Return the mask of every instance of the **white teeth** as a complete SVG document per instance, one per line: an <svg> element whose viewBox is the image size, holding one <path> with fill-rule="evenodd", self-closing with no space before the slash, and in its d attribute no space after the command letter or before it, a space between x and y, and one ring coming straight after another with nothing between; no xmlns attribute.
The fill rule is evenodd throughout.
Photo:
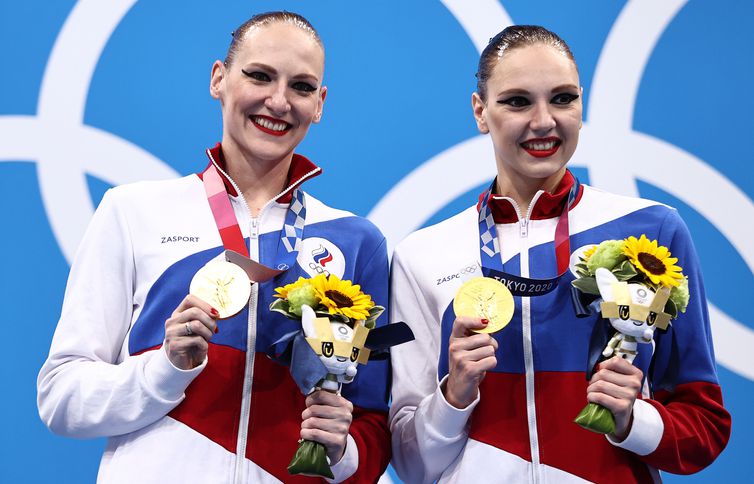
<svg viewBox="0 0 754 484"><path fill-rule="evenodd" d="M539 151L546 151L552 149L556 145L556 141L549 141L545 142L534 142L524 143L524 147L528 149Z"/></svg>
<svg viewBox="0 0 754 484"><path fill-rule="evenodd" d="M277 123L261 117L253 117L254 122L268 129L275 131L283 131L287 128L287 123L281 122L283 123Z"/></svg>

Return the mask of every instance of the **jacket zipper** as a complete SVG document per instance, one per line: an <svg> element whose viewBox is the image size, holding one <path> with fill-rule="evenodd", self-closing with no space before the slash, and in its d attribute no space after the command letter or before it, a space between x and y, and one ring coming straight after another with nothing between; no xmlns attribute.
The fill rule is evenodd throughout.
<svg viewBox="0 0 754 484"><path fill-rule="evenodd" d="M252 284L251 293L248 306L249 313L247 327L247 347L245 363L241 407L237 437L236 454L232 482L240 484L246 481L245 470L245 458L248 439L248 426L250 418L251 394L253 379L255 352L258 292L258 284ZM258 239L259 227L259 219L269 203L264 206L260 212L259 217L254 217L240 189L228 174L212 159L213 163L217 169L229 182L235 190L241 203L250 219L249 254L258 253L259 249Z"/></svg>
<svg viewBox="0 0 754 484"><path fill-rule="evenodd" d="M257 325L258 285L253 283L248 307L249 315L247 330L247 346L239 427L237 437L236 456L232 481L239 484L245 482L245 471L246 451L248 443L248 426L250 418L250 413L255 354ZM239 187L233 180L217 163L207 149L209 156L214 166L229 182L234 189L250 220L250 244L249 251L250 255L256 252L260 263L262 259L258 239L261 219L266 210L278 199L321 170L319 167L311 170L266 203L261 209L257 217L254 217Z"/></svg>
<svg viewBox="0 0 754 484"><path fill-rule="evenodd" d="M531 311L531 298L524 295L521 299L522 311L522 333L525 369L525 381L527 408L527 417L532 463L529 482L536 484L543 482L540 475L540 461L535 398L533 349L532 344ZM539 190L534 196L529 205L526 216L522 218L520 208L515 200L508 198L515 210L519 219L520 253L520 267L521 277L529 278L528 237L528 228L533 207L543 192Z"/></svg>
<svg viewBox="0 0 754 484"><path fill-rule="evenodd" d="M248 443L248 426L250 418L250 413L256 343L258 298L258 285L253 283L248 307L249 315L247 329L247 346L241 407L237 437L236 456L233 474L232 482L240 484L246 482L245 473L246 450ZM250 242L249 255L257 253L260 263L262 259L258 239L261 219L266 210L279 198L322 169L317 167L304 175L293 184L271 199L263 206L257 217L254 217L240 189L230 176L217 164L210 154L210 159L216 168L229 182L234 189L250 220Z"/></svg>
<svg viewBox="0 0 754 484"><path fill-rule="evenodd" d="M239 484L247 481L245 474L246 452L248 441L248 427L250 418L251 396L254 372L254 366L256 342L258 294L258 284L253 284L248 307L249 311L247 330L247 345L239 427L237 438L235 472L234 482ZM250 254L259 252L258 236L259 226L257 218L252 217L250 235Z"/></svg>

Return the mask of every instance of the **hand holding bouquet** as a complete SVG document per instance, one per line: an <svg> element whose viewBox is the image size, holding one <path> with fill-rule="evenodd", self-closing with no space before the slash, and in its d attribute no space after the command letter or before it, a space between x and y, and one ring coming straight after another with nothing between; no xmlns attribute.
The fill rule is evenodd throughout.
<svg viewBox="0 0 754 484"><path fill-rule="evenodd" d="M609 320L615 332L602 352L603 357L608 358L615 355L632 363L638 351L637 343L651 343L655 329L665 330L671 319L677 317L679 311L684 313L689 301L688 281L666 247L659 246L656 240L650 241L644 234L638 239L632 236L624 240L606 240L586 251L576 266L578 278L572 282L573 286L583 293L601 297L601 316ZM600 433L611 434L615 432L615 420L610 411L599 404L589 403L576 418L575 422L585 428Z"/></svg>
<svg viewBox="0 0 754 484"><path fill-rule="evenodd" d="M354 285L349 281L342 281L334 275L327 276L321 274L311 279L299 278L296 282L276 289L276 300L269 308L291 319L300 320L309 355L291 359L291 372L315 372L324 369L314 388L304 390L308 395L318 388L339 394L341 385L353 381L359 363L365 364L369 358L370 350L364 346L370 329L375 328L375 321L384 310L382 306L376 306L369 295L364 294L358 285ZM296 453L288 467L289 473L333 478L326 446L312 440L301 440ZM315 364L316 368L304 368L312 366L312 351L318 359L319 364Z"/></svg>

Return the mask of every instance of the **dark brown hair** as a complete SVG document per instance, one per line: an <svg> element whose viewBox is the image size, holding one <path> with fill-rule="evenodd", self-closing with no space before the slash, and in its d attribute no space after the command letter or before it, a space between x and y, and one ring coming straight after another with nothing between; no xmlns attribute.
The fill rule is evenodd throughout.
<svg viewBox="0 0 754 484"><path fill-rule="evenodd" d="M498 60L507 52L514 49L535 44L542 44L552 46L565 55L575 63L574 57L567 43L553 32L541 26L529 25L514 25L506 28L491 39L481 54L477 74L477 91L482 99L486 101L486 84Z"/></svg>
<svg viewBox="0 0 754 484"><path fill-rule="evenodd" d="M324 50L324 46L318 33L307 19L301 15L296 13L285 11L272 11L255 15L240 25L237 29L232 32L232 40L225 58L224 63L227 67L232 63L238 50L239 46L246 34L251 28L265 26L277 22L287 23L295 26L308 33Z"/></svg>

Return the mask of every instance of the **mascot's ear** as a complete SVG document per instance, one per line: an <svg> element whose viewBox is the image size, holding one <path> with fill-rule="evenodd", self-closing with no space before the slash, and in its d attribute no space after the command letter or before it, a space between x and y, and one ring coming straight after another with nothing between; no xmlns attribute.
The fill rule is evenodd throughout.
<svg viewBox="0 0 754 484"><path fill-rule="evenodd" d="M595 279L601 296L604 301L614 301L614 297L612 287L613 283L618 282L618 280L612 272L604 268L598 268L595 272Z"/></svg>
<svg viewBox="0 0 754 484"><path fill-rule="evenodd" d="M313 309L307 305L301 305L302 317L302 328L306 337L316 338L317 334L314 323L315 318L316 320L316 315Z"/></svg>

